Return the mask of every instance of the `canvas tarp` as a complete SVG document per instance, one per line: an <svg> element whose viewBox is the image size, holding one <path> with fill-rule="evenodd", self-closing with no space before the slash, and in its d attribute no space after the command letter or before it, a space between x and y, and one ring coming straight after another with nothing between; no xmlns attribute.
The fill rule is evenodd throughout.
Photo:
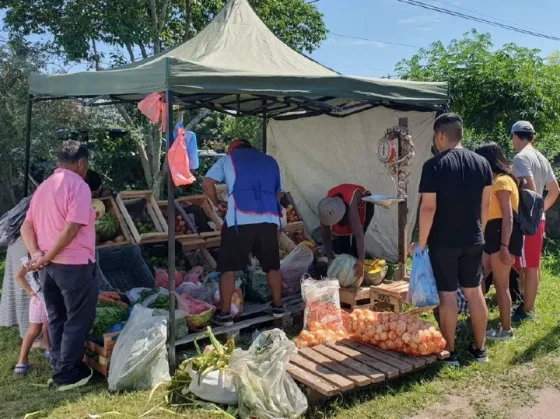
<svg viewBox="0 0 560 419"><path fill-rule="evenodd" d="M284 189L291 193L310 231L319 226L317 215L317 205L331 187L344 183L361 184L374 194L396 195L396 189L387 169L377 158L377 144L387 129L397 124L399 118L407 117L415 148L415 153L408 191L408 210L407 231L409 240L416 221L419 198L418 188L423 163L431 157L432 129L435 113L427 112L400 112L383 107L379 107L340 119L324 116L286 121L269 121L268 128L269 153L277 159L283 175ZM397 206L387 209L375 206L375 214L366 235L366 247L368 252L391 261L397 261L398 228L397 219Z"/></svg>
<svg viewBox="0 0 560 419"><path fill-rule="evenodd" d="M151 92L162 92L170 89L178 96L215 94L214 104L220 105L227 102L265 96L275 99L288 96L315 98L331 97L335 98L386 101L401 104L432 106L445 105L447 101L447 85L443 83L421 83L393 80L371 79L343 76L291 49L277 38L256 15L246 0L230 0L209 25L192 39L168 51L141 61L114 69L66 74L32 74L30 80L30 94L38 96L67 97L108 97L119 100L138 101ZM260 100L248 103L244 108L262 106Z"/></svg>

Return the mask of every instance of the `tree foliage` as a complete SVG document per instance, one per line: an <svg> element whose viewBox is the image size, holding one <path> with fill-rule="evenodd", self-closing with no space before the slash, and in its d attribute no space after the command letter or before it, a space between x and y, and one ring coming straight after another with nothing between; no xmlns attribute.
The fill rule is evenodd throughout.
<svg viewBox="0 0 560 419"><path fill-rule="evenodd" d="M497 49L493 47L491 36L472 30L459 40L454 40L446 47L440 42L434 42L429 49L421 49L410 59L401 61L395 69L403 79L422 81L445 81L449 82L451 110L462 115L472 143L491 140L499 142L506 150L510 147L509 130L514 122L521 119L532 121L538 134L538 145L551 158L556 156L560 150L558 122L560 114L560 66L556 63L542 59L539 50L525 48L511 43Z"/></svg>

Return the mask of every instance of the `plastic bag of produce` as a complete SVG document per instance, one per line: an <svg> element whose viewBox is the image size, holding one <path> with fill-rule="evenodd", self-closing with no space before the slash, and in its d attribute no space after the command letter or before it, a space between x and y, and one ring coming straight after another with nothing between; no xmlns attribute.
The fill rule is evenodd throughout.
<svg viewBox="0 0 560 419"><path fill-rule="evenodd" d="M298 293L301 291L301 278L303 274L307 273L310 266L313 262L314 258L313 252L306 244L301 243L294 248L287 257L282 260L280 264L280 269L282 276L283 293L286 295L290 295Z"/></svg>
<svg viewBox="0 0 560 419"><path fill-rule="evenodd" d="M240 288L236 288L232 296L231 305L231 309L230 314L234 317L232 318L237 318L241 316L243 309L244 301L243 294ZM214 294L214 303L217 308L221 308L220 299L220 292L218 287Z"/></svg>
<svg viewBox="0 0 560 419"><path fill-rule="evenodd" d="M178 295L186 294L197 300L204 301L208 303L212 303L212 295L210 291L206 285L202 283L198 282L185 282L178 287L176 291Z"/></svg>
<svg viewBox="0 0 560 419"><path fill-rule="evenodd" d="M286 370L291 356L296 353L295 345L286 336L284 332L278 329L274 329L260 334L247 351L236 349L232 353L229 364L231 373L234 377L239 400L239 416L243 419L252 417L260 419L298 418L308 409L308 403L305 396Z"/></svg>
<svg viewBox="0 0 560 419"><path fill-rule="evenodd" d="M360 278L356 278L354 267L357 261L357 259L350 255L346 254L337 255L329 267L327 274L329 278L337 278L341 287L359 287L363 281L363 277Z"/></svg>
<svg viewBox="0 0 560 419"><path fill-rule="evenodd" d="M180 339L184 337L188 334L188 328L186 319L187 313L181 310L175 310L175 329L176 339ZM152 315L155 316L164 316L169 320L169 310L163 309L157 308L159 309L154 309Z"/></svg>
<svg viewBox="0 0 560 419"><path fill-rule="evenodd" d="M165 269L155 268L155 286L158 287L169 288L168 271ZM176 270L175 273L175 286L177 287L181 285L184 281L184 273Z"/></svg>
<svg viewBox="0 0 560 419"><path fill-rule="evenodd" d="M167 316L153 316L153 311L136 304L127 323L118 338L112 354L108 380L110 391L127 390L148 390L170 379L166 348L167 332Z"/></svg>
<svg viewBox="0 0 560 419"><path fill-rule="evenodd" d="M413 261L408 293L407 297L407 301L417 307L422 307L435 306L439 305L439 298L435 280L429 257L428 250L421 251L418 245L416 246Z"/></svg>
<svg viewBox="0 0 560 419"><path fill-rule="evenodd" d="M270 288L268 284L267 279L266 273L259 268L250 268L249 270L248 279L247 290L246 290L248 299L259 302L267 302L272 300L272 296Z"/></svg>
<svg viewBox="0 0 560 419"><path fill-rule="evenodd" d="M187 324L190 329L200 329L210 324L216 307L206 302L192 298L189 294L178 294L177 299L178 307L182 310L187 313L185 317Z"/></svg>
<svg viewBox="0 0 560 419"><path fill-rule="evenodd" d="M151 288L141 287L137 287L139 288L134 288L126 292L125 294L131 303L132 304L136 304L141 298L143 294L141 293L150 292Z"/></svg>
<svg viewBox="0 0 560 419"><path fill-rule="evenodd" d="M221 370L213 371L203 376L199 381L199 376L195 371L191 370L189 374L192 379L192 381L189 386L189 390L194 394L201 399L215 403L227 405L235 405L238 403L237 388L236 388L233 376L228 370Z"/></svg>

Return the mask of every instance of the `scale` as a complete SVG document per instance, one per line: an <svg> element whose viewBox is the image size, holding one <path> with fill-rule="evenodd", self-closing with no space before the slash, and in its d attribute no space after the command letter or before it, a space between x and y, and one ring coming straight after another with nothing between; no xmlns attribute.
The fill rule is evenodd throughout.
<svg viewBox="0 0 560 419"><path fill-rule="evenodd" d="M362 198L363 201L372 203L376 205L380 206L384 208L389 208L395 204L397 204L400 202L404 202L406 198L397 198L393 196L385 195L373 195L367 196Z"/></svg>
<svg viewBox="0 0 560 419"><path fill-rule="evenodd" d="M397 141L390 135L386 134L383 138L378 141L377 152L378 160L386 166L394 165L398 152ZM406 201L404 198L396 198L395 196L383 195L370 195L372 196L362 197L363 201L369 202L384 208L389 208L395 204ZM394 178L390 175L394 183ZM392 173L390 169L388 173Z"/></svg>

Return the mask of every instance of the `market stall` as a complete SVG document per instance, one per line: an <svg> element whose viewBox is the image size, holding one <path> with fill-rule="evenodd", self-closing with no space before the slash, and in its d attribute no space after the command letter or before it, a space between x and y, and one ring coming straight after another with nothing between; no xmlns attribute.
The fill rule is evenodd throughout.
<svg viewBox="0 0 560 419"><path fill-rule="evenodd" d="M270 122L268 130L271 136L271 152L278 156L286 176L293 178L294 169L280 153L285 153L282 143L289 144L284 127L294 126L296 134L289 141L291 146L296 138L311 149L317 149L319 143L333 134L326 131L310 131L308 123L318 118L333 127L340 124L352 132L362 130L361 143L370 128L375 142L378 131L396 123L396 117L409 116L410 127L421 141L421 153L426 148L427 128L437 112L443 110L447 103L447 87L445 83L422 83L343 76L292 50L277 39L256 15L246 0L230 0L209 25L194 38L162 54L119 68L97 72L84 72L68 74L33 74L30 78L26 159L26 169L28 173L31 142L31 106L36 101L78 98L88 105L108 105L139 102L151 93L162 91L167 133L174 131L173 105L183 109L205 108L235 116L258 116ZM140 232L143 225L125 218L134 239L139 242L166 237L168 244L167 276L168 280L169 323L175 325L176 291L176 209L173 180L169 175L166 219L160 219L161 212L157 204L147 211L157 231ZM356 156L361 155L360 166L367 167L369 147L360 147L353 136L343 135L336 140ZM310 185L307 180L295 196L295 203L302 205L311 186L320 191L325 185L320 182ZM169 327L169 361L171 369L175 369L175 327ZM306 177L317 163L312 161L312 166L301 165L302 177L314 182L317 175ZM377 117L365 129L359 128L370 111L375 111ZM342 162L332 166L331 173L338 177L337 170L349 163ZM310 212L307 208L297 216L303 222ZM383 231L386 236L395 235L394 226ZM169 134L165 143L168 151L174 141ZM123 199L119 206L123 214L129 210ZM296 190L293 181L289 180L288 189ZM311 193L310 209L317 198ZM394 245L394 241L386 240L385 245ZM412 214L417 201L412 201ZM150 196L146 201L154 203ZM405 248L401 239L400 248Z"/></svg>

